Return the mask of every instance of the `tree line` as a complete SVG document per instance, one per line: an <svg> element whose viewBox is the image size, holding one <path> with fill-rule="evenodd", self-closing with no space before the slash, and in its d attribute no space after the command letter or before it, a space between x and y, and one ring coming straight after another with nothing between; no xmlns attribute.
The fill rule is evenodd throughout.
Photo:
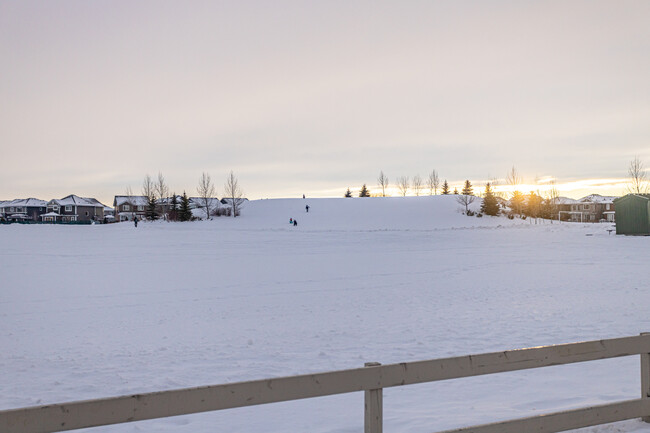
<svg viewBox="0 0 650 433"><path fill-rule="evenodd" d="M483 202L478 216L487 215L494 216L506 211L506 202L510 209L508 216L512 218L516 216L538 218L552 218L557 211L557 205L559 195L554 183L551 183L551 188L543 198L539 192L532 191L528 194L521 193L520 188L524 180L515 167L513 166L506 176L505 181L512 191L509 198L505 193L497 193L494 188L499 182L496 178L486 183L484 192L482 194ZM470 206L478 197L470 180L466 180L461 191L456 188L452 192L447 179L441 180L438 172L434 169L428 175L426 179L422 179L418 174L411 179L407 176L401 176L397 178L395 186L400 196L405 196L412 190L415 196L426 194L433 195L441 194L446 195L453 194L457 196L457 202L463 206L464 213L471 216L475 213L470 210ZM377 182L380 193L375 196L386 197L390 185L389 179L384 172L380 171ZM358 197L371 197L371 193L365 183L358 193ZM353 196L349 186L343 196L349 198Z"/></svg>
<svg viewBox="0 0 650 433"><path fill-rule="evenodd" d="M164 175L160 171L156 179L148 174L145 175L142 185L141 193L147 202L145 209L145 218L152 221L162 218L172 221L190 221L194 219L189 198L185 190L180 198L175 192L170 193L170 189ZM239 216L241 206L243 202L243 192L238 179L231 170L224 183L224 197L227 202L226 206L219 206L219 201L216 197L217 191L216 186L208 172L203 172L200 178L196 189L198 196L199 206L205 213L205 218L208 219L212 217L225 215L234 217ZM125 195L131 197L135 195L129 185L126 189Z"/></svg>

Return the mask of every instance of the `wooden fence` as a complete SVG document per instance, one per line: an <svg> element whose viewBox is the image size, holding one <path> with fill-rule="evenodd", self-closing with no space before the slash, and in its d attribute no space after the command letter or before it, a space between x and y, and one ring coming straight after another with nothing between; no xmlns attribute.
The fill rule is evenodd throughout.
<svg viewBox="0 0 650 433"><path fill-rule="evenodd" d="M200 387L24 408L0 411L0 433L36 433L53 432L174 416L285 401L365 391L365 433L382 433L382 388L528 369L641 354L641 398L603 405L443 432L502 433L530 431L541 432L555 432L636 418L650 422L650 333L637 336L523 349L423 361L384 365L369 363L362 368Z"/></svg>

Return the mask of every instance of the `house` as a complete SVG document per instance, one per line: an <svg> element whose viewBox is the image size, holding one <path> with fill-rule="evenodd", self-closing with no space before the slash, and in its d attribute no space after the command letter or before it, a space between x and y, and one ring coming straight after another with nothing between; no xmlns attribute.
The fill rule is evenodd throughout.
<svg viewBox="0 0 650 433"><path fill-rule="evenodd" d="M558 213L558 219L564 221L581 221L581 213L577 211L573 210L575 206L579 204L578 200L565 197L557 197L552 199Z"/></svg>
<svg viewBox="0 0 650 433"><path fill-rule="evenodd" d="M176 205L176 210L179 210L181 207L183 196L178 195L162 198L156 199L156 212L159 218L168 219L169 214L173 209L173 203L175 197Z"/></svg>
<svg viewBox="0 0 650 433"><path fill-rule="evenodd" d="M0 214L5 219L9 220L32 221L39 221L40 215L46 213L47 207L47 203L46 201L34 198L30 198L26 199L18 199L0 202Z"/></svg>
<svg viewBox="0 0 650 433"><path fill-rule="evenodd" d="M572 205L572 211L581 212L583 222L593 222L608 221L613 222L615 213L614 206L614 201L617 197L606 196L602 196L598 194L592 194L578 200L577 204Z"/></svg>
<svg viewBox="0 0 650 433"><path fill-rule="evenodd" d="M116 221L132 221L136 215L141 220L145 218L147 206L148 206L148 198L145 196L131 196L121 195L114 197L113 208L114 206L114 217Z"/></svg>
<svg viewBox="0 0 650 433"><path fill-rule="evenodd" d="M43 215L41 220L46 221L76 222L87 221L102 221L104 217L104 205L94 198L84 198L74 195L70 195L60 199L56 199L50 200L47 204L47 216Z"/></svg>
<svg viewBox="0 0 650 433"><path fill-rule="evenodd" d="M211 215L221 207L221 201L217 198L207 198L207 199L200 197L190 197L189 199L190 207L193 211L194 216L201 219L206 218L206 213L205 209L206 205L206 201L209 209L209 214Z"/></svg>
<svg viewBox="0 0 650 433"><path fill-rule="evenodd" d="M615 200L616 214L616 233L627 235L650 235L650 194L629 194Z"/></svg>

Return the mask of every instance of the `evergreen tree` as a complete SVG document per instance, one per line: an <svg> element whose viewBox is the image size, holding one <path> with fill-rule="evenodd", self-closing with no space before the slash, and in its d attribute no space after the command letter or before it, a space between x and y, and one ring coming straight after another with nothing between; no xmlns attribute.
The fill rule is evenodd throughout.
<svg viewBox="0 0 650 433"><path fill-rule="evenodd" d="M179 215L179 220L183 222L186 221L191 221L192 218L192 214L189 203L189 199L184 191L181 201L181 203Z"/></svg>
<svg viewBox="0 0 650 433"><path fill-rule="evenodd" d="M370 197L370 193L365 184L364 183L360 191L359 192L359 197Z"/></svg>
<svg viewBox="0 0 650 433"><path fill-rule="evenodd" d="M525 211L526 215L533 218L537 218L541 216L542 204L543 200L542 197L534 192L531 192L527 197Z"/></svg>
<svg viewBox="0 0 650 433"><path fill-rule="evenodd" d="M442 194L445 195L449 195L450 193L449 185L447 181L448 180L445 180L442 187Z"/></svg>
<svg viewBox="0 0 650 433"><path fill-rule="evenodd" d="M486 183L485 193L483 198L483 202L481 206L481 213L488 215L494 216L498 215L499 209L498 202L492 190L490 182Z"/></svg>
<svg viewBox="0 0 650 433"><path fill-rule="evenodd" d="M170 208L168 214L168 219L171 221L177 221L178 219L178 202L176 194L175 195L175 191L172 196L171 201Z"/></svg>
<svg viewBox="0 0 650 433"><path fill-rule="evenodd" d="M541 218L550 219L555 219L557 212L557 206L553 203L556 201L552 198L547 198L542 201L540 213Z"/></svg>
<svg viewBox="0 0 650 433"><path fill-rule="evenodd" d="M461 195L474 195L473 192L473 188L471 182L468 180L466 180L463 188L461 193L463 194Z"/></svg>
<svg viewBox="0 0 650 433"><path fill-rule="evenodd" d="M152 221L156 219L157 219L156 209L157 207L155 196L151 195L148 199L148 203L147 205L145 214L146 218Z"/></svg>
<svg viewBox="0 0 650 433"><path fill-rule="evenodd" d="M352 196L352 194L350 188L348 188L344 196L346 198L351 198Z"/></svg>
<svg viewBox="0 0 650 433"><path fill-rule="evenodd" d="M453 192L454 195L459 195L458 189L456 187Z"/></svg>
<svg viewBox="0 0 650 433"><path fill-rule="evenodd" d="M512 198L510 200L510 207L512 211L513 212L521 216L523 211L523 207L525 202L525 198L523 194L522 193L518 191L514 191L513 194Z"/></svg>

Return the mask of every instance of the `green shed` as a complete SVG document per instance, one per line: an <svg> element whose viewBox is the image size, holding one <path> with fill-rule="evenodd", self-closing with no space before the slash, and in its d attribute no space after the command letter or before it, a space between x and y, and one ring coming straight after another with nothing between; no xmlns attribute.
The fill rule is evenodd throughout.
<svg viewBox="0 0 650 433"><path fill-rule="evenodd" d="M630 194L614 200L615 210L616 234L633 235L650 235L650 194Z"/></svg>

